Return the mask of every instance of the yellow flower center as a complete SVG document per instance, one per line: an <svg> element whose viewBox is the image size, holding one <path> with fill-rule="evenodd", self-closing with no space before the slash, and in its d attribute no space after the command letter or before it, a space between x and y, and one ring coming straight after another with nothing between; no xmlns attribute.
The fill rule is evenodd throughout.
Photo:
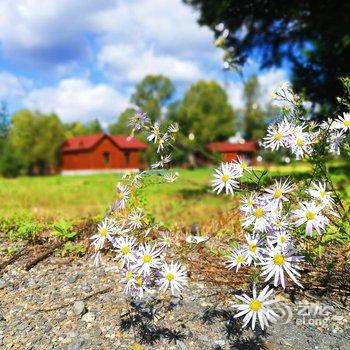
<svg viewBox="0 0 350 350"><path fill-rule="evenodd" d="M247 164L244 162L243 161L240 165L240 166L243 170L247 168Z"/></svg>
<svg viewBox="0 0 350 350"><path fill-rule="evenodd" d="M281 228L282 224L280 220L276 220L275 223L276 228Z"/></svg>
<svg viewBox="0 0 350 350"><path fill-rule="evenodd" d="M253 253L255 253L257 248L257 245L254 243L250 243L248 247L249 251Z"/></svg>
<svg viewBox="0 0 350 350"><path fill-rule="evenodd" d="M130 247L128 246L123 246L121 249L121 251L123 255L127 255L130 251Z"/></svg>
<svg viewBox="0 0 350 350"><path fill-rule="evenodd" d="M256 312L260 310L262 306L260 301L258 299L254 299L250 302L249 306L252 311Z"/></svg>
<svg viewBox="0 0 350 350"><path fill-rule="evenodd" d="M174 281L174 274L170 272L169 272L165 275L165 279L169 281L170 283L173 279Z"/></svg>
<svg viewBox="0 0 350 350"><path fill-rule="evenodd" d="M227 182L230 180L230 176L226 174L222 176L222 181L226 183Z"/></svg>
<svg viewBox="0 0 350 350"><path fill-rule="evenodd" d="M274 139L277 141L281 140L282 136L282 134L278 132L274 135Z"/></svg>
<svg viewBox="0 0 350 350"><path fill-rule="evenodd" d="M119 192L118 197L121 201L124 197L124 193L123 192Z"/></svg>
<svg viewBox="0 0 350 350"><path fill-rule="evenodd" d="M248 207L249 206L253 206L253 204L254 204L252 199L249 199L247 202Z"/></svg>
<svg viewBox="0 0 350 350"><path fill-rule="evenodd" d="M236 261L239 265L240 264L244 262L244 257L242 255L238 255L237 257L236 255Z"/></svg>
<svg viewBox="0 0 350 350"><path fill-rule="evenodd" d="M133 275L134 274L130 271L127 271L126 274L126 278L128 281L132 279Z"/></svg>
<svg viewBox="0 0 350 350"><path fill-rule="evenodd" d="M151 255L147 254L143 255L142 259L144 263L150 263L152 259Z"/></svg>
<svg viewBox="0 0 350 350"><path fill-rule="evenodd" d="M142 278L140 277L136 279L136 283L140 288L142 286L143 282Z"/></svg>
<svg viewBox="0 0 350 350"><path fill-rule="evenodd" d="M108 230L105 228L101 228L100 231L100 235L103 236L107 236Z"/></svg>
<svg viewBox="0 0 350 350"><path fill-rule="evenodd" d="M283 193L281 189L277 189L274 194L274 198L278 199L279 198L283 195Z"/></svg>
<svg viewBox="0 0 350 350"><path fill-rule="evenodd" d="M264 212L262 208L258 208L254 211L254 215L256 218L260 218L264 216Z"/></svg>
<svg viewBox="0 0 350 350"><path fill-rule="evenodd" d="M326 196L326 191L322 190L321 192L320 190L320 197L323 198Z"/></svg>
<svg viewBox="0 0 350 350"><path fill-rule="evenodd" d="M345 119L344 124L346 127L350 127L350 120L346 120Z"/></svg>
<svg viewBox="0 0 350 350"><path fill-rule="evenodd" d="M306 219L309 220L313 220L315 217L315 213L311 211L307 211L305 217L306 215Z"/></svg>
<svg viewBox="0 0 350 350"><path fill-rule="evenodd" d="M279 239L280 243L282 243L282 244L286 242L287 240L285 236L280 236Z"/></svg>
<svg viewBox="0 0 350 350"><path fill-rule="evenodd" d="M284 264L285 259L283 255L281 253L277 253L273 258L273 260L275 264L276 265L280 266Z"/></svg>
<svg viewBox="0 0 350 350"><path fill-rule="evenodd" d="M303 139L299 137L300 138L297 138L296 142L297 146L302 146L304 142L303 143Z"/></svg>

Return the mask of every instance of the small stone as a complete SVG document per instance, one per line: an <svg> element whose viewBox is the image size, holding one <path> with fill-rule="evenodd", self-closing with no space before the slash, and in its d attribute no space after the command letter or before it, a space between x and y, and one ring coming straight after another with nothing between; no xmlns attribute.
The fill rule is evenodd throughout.
<svg viewBox="0 0 350 350"><path fill-rule="evenodd" d="M83 315L86 311L85 305L83 301L76 301L73 306L73 310L76 316L78 316Z"/></svg>
<svg viewBox="0 0 350 350"><path fill-rule="evenodd" d="M78 276L77 275L73 275L73 276L68 277L67 282L68 280L68 283L72 284L76 282Z"/></svg>
<svg viewBox="0 0 350 350"><path fill-rule="evenodd" d="M81 349L82 345L83 345L84 341L83 339L79 339L70 344L69 345L67 350L77 350Z"/></svg>
<svg viewBox="0 0 350 350"><path fill-rule="evenodd" d="M0 279L0 289L1 289L5 288L7 284L6 283L3 279Z"/></svg>
<svg viewBox="0 0 350 350"><path fill-rule="evenodd" d="M180 340L176 342L177 348L177 349L182 350L188 350L187 346L186 345L183 341Z"/></svg>
<svg viewBox="0 0 350 350"><path fill-rule="evenodd" d="M82 321L89 323L92 323L95 319L95 315L91 312L89 312L85 314L82 317Z"/></svg>

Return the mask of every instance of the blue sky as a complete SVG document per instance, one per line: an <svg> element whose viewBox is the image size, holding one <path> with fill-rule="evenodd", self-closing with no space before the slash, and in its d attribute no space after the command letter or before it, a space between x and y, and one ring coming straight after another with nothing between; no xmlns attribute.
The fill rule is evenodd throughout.
<svg viewBox="0 0 350 350"><path fill-rule="evenodd" d="M233 74L225 75L222 70L222 51L214 47L212 32L205 27L199 27L196 21L198 14L178 0L0 0L0 100L6 101L11 112L21 108L37 109L43 112L55 112L66 122L75 120L86 121L97 118L105 125L115 120L120 112L130 104L129 99L136 83L149 73L164 74L172 79L180 96L193 82L202 79L216 79L226 86L232 105L239 108L242 104L242 85L238 77ZM256 63L252 59L244 70L246 76L254 73L258 74L264 93L261 103L266 103L272 91L282 82L288 80L287 71L280 69L260 72Z"/></svg>

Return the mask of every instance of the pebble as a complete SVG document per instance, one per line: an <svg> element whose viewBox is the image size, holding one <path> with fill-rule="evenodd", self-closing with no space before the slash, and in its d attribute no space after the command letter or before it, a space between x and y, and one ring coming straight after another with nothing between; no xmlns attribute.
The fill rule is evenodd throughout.
<svg viewBox="0 0 350 350"><path fill-rule="evenodd" d="M73 310L76 316L78 316L82 315L86 312L86 308L84 302L82 301L76 301L73 306Z"/></svg>
<svg viewBox="0 0 350 350"><path fill-rule="evenodd" d="M70 344L69 345L67 350L77 350L81 349L82 345L83 347L84 341L83 339L79 339Z"/></svg>
<svg viewBox="0 0 350 350"><path fill-rule="evenodd" d="M0 289L2 289L6 287L7 283L2 279L0 279Z"/></svg>
<svg viewBox="0 0 350 350"><path fill-rule="evenodd" d="M93 313L89 312L85 314L84 314L81 319L83 321L88 323L92 323L95 319L95 315Z"/></svg>

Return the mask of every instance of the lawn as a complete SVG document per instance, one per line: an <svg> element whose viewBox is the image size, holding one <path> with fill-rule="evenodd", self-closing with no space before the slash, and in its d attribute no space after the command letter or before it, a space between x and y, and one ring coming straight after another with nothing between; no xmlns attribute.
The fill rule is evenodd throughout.
<svg viewBox="0 0 350 350"><path fill-rule="evenodd" d="M7 218L16 215L28 214L43 223L49 223L63 218L78 221L89 217L99 219L113 201L116 184L121 176L116 174L100 174L98 175L63 176L60 175L41 177L22 177L14 179L0 179L0 217ZM177 223L188 225L195 223L208 224L217 216L227 212L234 206L234 200L224 196L218 196L212 193L210 186L212 175L212 169L207 168L194 170L180 170L180 177L178 181L172 184L162 183L148 185L143 191L147 200L147 210L155 215L157 219L171 225ZM272 176L284 176L296 173L303 177L311 170L308 164L302 163L296 167L292 165L284 166L274 166L267 169L260 167L259 171L268 170ZM332 172L332 177L338 183L345 198L350 198L350 178L343 169Z"/></svg>

